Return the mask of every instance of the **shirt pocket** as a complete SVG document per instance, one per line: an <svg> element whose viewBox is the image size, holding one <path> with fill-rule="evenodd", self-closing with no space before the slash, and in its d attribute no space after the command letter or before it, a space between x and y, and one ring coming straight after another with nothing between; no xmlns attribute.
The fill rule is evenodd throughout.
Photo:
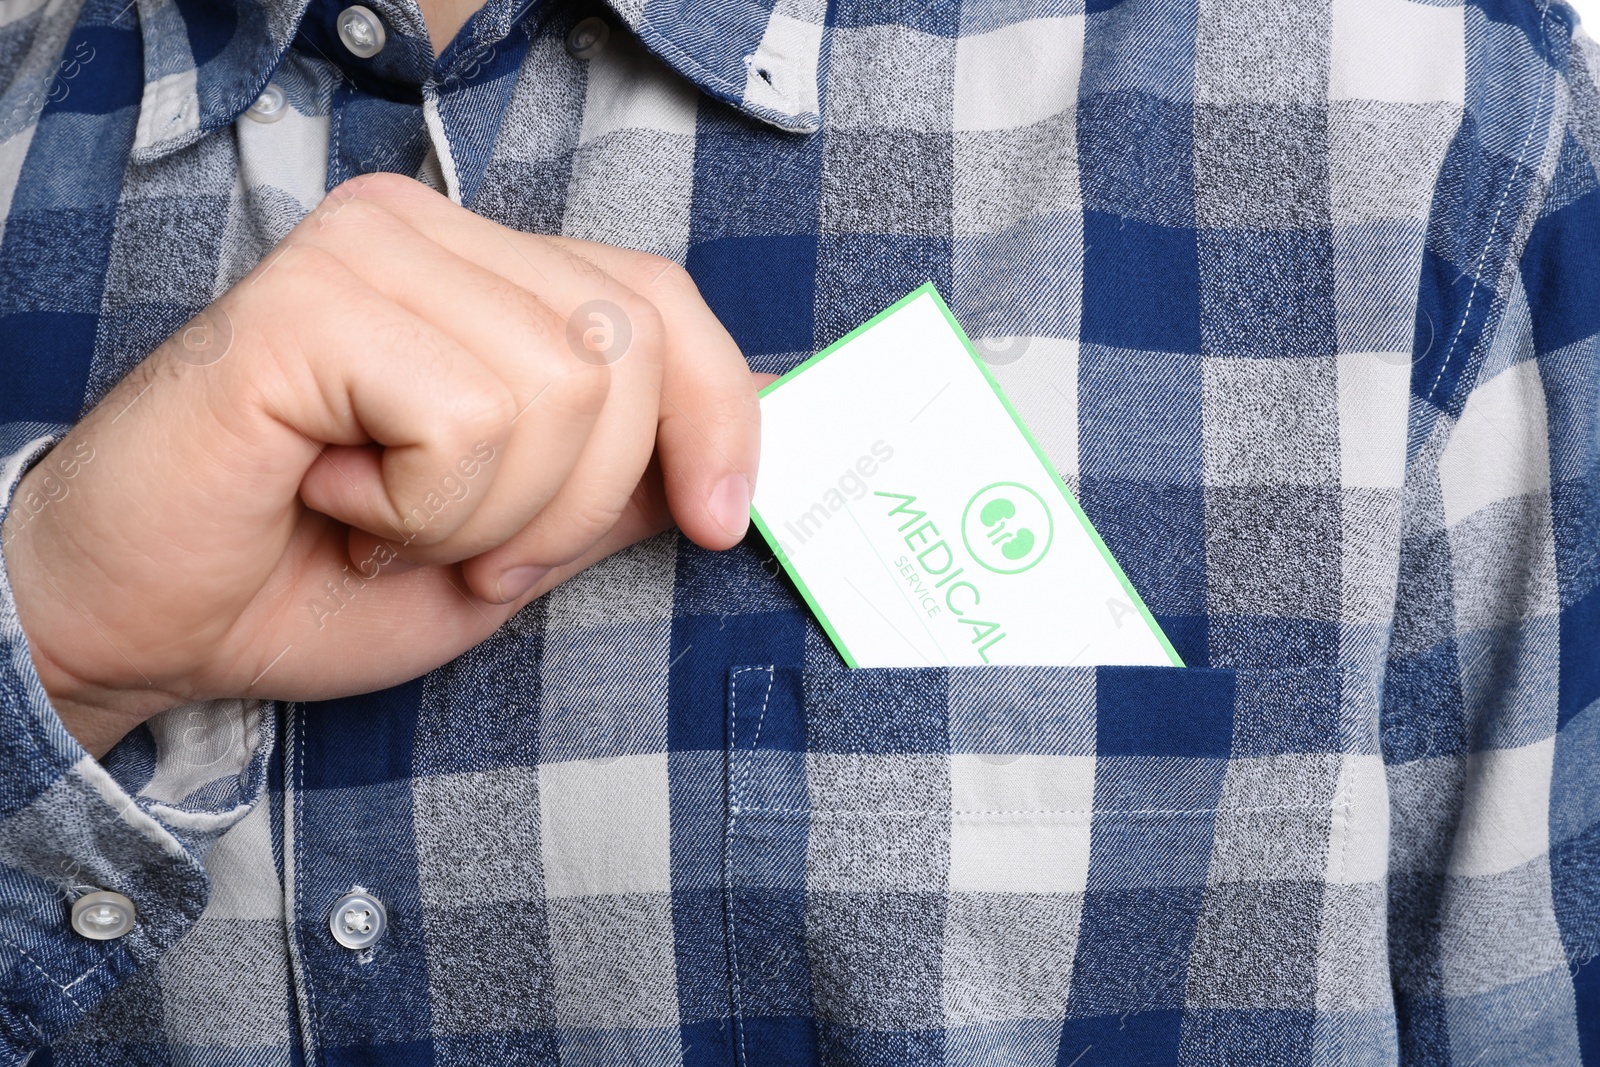
<svg viewBox="0 0 1600 1067"><path fill-rule="evenodd" d="M1240 1018L1312 1018L1330 961L1354 1000L1376 1010L1386 997L1382 888L1386 808L1379 757L1351 752L1339 711L1349 701L1340 672L1101 667L816 670L742 665L729 673L725 878L726 932L738 1059L747 1063L1052 1063L1066 1042L1173 1056L1210 1024L1225 1036ZM1343 946L1322 945L1329 882L1359 890L1339 918ZM1358 793L1364 823L1350 821Z"/></svg>

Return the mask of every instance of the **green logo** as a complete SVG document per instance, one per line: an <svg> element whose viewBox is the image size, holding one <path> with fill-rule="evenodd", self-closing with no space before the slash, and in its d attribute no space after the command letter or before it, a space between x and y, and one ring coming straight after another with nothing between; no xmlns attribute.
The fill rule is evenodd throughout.
<svg viewBox="0 0 1600 1067"><path fill-rule="evenodd" d="M970 554L986 569L1001 574L1015 574L1029 569L1045 556L1053 536L1053 520L1044 500L1032 489L1015 482L997 482L982 489L969 500L962 517L963 540Z"/></svg>

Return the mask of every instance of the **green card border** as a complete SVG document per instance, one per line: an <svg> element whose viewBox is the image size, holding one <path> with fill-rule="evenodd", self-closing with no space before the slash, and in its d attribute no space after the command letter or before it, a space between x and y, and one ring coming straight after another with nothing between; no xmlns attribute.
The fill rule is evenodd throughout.
<svg viewBox="0 0 1600 1067"><path fill-rule="evenodd" d="M764 398L836 352L848 343L924 295L930 296L959 339L1076 518L1112 572L1139 615L1168 656L1173 667L1186 666L1113 555L1026 425L933 283L928 281L761 389L757 396ZM778 539L752 504L750 514L752 520L840 653L849 669L859 669L859 664L790 559L780 548Z"/></svg>

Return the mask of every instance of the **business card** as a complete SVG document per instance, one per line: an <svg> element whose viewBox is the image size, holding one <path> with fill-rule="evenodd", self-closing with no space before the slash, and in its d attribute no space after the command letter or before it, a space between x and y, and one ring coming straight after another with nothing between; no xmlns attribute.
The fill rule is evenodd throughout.
<svg viewBox="0 0 1600 1067"><path fill-rule="evenodd" d="M850 667L913 667L993 664L1182 666L1181 660L931 284L922 287L762 390L762 466L752 504L752 518Z"/></svg>

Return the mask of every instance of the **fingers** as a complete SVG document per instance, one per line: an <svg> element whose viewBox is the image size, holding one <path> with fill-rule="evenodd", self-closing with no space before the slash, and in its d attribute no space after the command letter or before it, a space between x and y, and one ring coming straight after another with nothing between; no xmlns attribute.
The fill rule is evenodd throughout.
<svg viewBox="0 0 1600 1067"><path fill-rule="evenodd" d="M505 381L447 334L382 297L337 263L327 262L284 274L275 297L305 311L287 346L280 338L277 348L320 353L323 358L279 358L277 375L253 382L266 413L308 440L332 444L301 478L301 495L308 505L341 521L389 537L405 537L409 522L418 539L437 545L461 528L483 504L483 496L452 501L460 506L429 511L426 503L439 495L458 496L454 487L464 464L479 463L503 447L517 404ZM428 520L416 529L417 508Z"/></svg>
<svg viewBox="0 0 1600 1067"><path fill-rule="evenodd" d="M446 199L416 183L387 182L363 188L363 194L403 212L408 221L436 242L527 289L569 317L597 299L615 300L634 336L626 351L609 353L614 374L628 374L636 354L648 356L652 350L640 338L659 316L659 334L663 345L657 438L667 495L675 519L689 538L708 548L726 548L743 538L759 460L759 408L747 366L736 345L704 302L688 273L669 259L574 239L525 235L461 210ZM619 297L616 282L626 286Z"/></svg>
<svg viewBox="0 0 1600 1067"><path fill-rule="evenodd" d="M320 437L335 442L306 476L301 491L308 504L377 537L397 539L402 559L464 563L463 572L472 593L503 604L525 596L559 570L657 531L669 515L696 542L713 549L730 547L744 537L759 457L759 413L755 384L739 351L680 266L665 259L578 241L522 235L475 216L416 183L374 177L341 187L342 206L307 237L398 309L383 360L358 360L341 381L367 438ZM635 497L652 454L660 465L654 483L664 507L644 521ZM398 431L442 421L461 425L449 434ZM352 336L327 347L340 351L363 343ZM479 465L473 481L458 467L462 460ZM458 408L426 410L441 397Z"/></svg>
<svg viewBox="0 0 1600 1067"><path fill-rule="evenodd" d="M483 583L474 573L480 569L497 576L504 593L503 598L490 598L497 602L519 601L518 607L542 595L581 571L620 550L671 528L673 523L664 492L659 464L653 459L616 522L596 541L574 559L558 565L523 564L517 573L508 574L489 557L481 557L462 563L463 576L474 589ZM507 547L515 558L515 544Z"/></svg>
<svg viewBox="0 0 1600 1067"><path fill-rule="evenodd" d="M495 465L488 475L473 482L474 498L468 507L452 509L453 522L406 524L404 556L416 560L455 561L501 544L542 511L563 515L562 560L573 557L602 532L593 516L616 516L651 455L659 378L658 339L647 335L627 374L615 374L602 363L582 360L566 347L555 313L537 296L423 238L381 206L358 205L341 213L341 240L330 241L320 233L312 238L400 307L414 313L472 353L508 386L516 408L494 448ZM373 457L330 451L316 481L307 484L320 511L338 496L322 492L339 485L326 468L369 468ZM418 517L419 501L397 501L401 514ZM455 472L448 468L435 474L453 491ZM355 522L347 511L327 512L344 521ZM356 523L376 533L394 536L396 532ZM408 274L429 278L429 285L418 286ZM611 295L630 300L613 281Z"/></svg>

